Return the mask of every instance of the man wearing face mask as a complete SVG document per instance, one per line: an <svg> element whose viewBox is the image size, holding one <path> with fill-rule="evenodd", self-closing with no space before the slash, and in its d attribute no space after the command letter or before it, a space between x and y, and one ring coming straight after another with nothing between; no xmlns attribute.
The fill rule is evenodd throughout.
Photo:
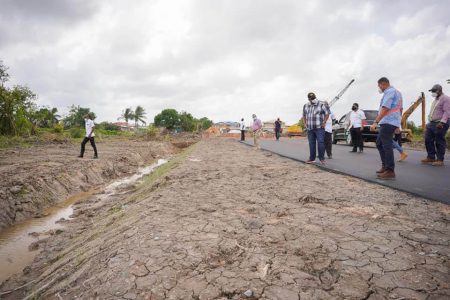
<svg viewBox="0 0 450 300"><path fill-rule="evenodd" d="M429 90L434 98L428 118L429 123L426 125L425 138L425 142L427 153L427 158L423 159L421 163L428 164L430 163L434 166L443 166L446 147L446 142L445 137L450 124L450 97L444 94L443 93L441 85L436 84Z"/></svg>
<svg viewBox="0 0 450 300"><path fill-rule="evenodd" d="M363 152L362 125L362 120L366 120L365 112L359 109L359 104L355 102L352 106L352 110L350 113L350 130L352 141L353 146L353 150L349 152L357 152L358 147L360 152Z"/></svg>
<svg viewBox="0 0 450 300"><path fill-rule="evenodd" d="M383 94L383 96L380 102L380 106L377 118L370 127L371 131L376 131L377 124L380 126L376 143L380 156L382 165L381 169L376 172L378 174L378 178L384 180L395 179L395 165L393 149L393 136L396 129L400 127L402 106L401 95L399 91L394 88L386 77L382 77L378 81L379 92Z"/></svg>
<svg viewBox="0 0 450 300"><path fill-rule="evenodd" d="M316 157L316 143L317 141L318 154L321 164L325 164L325 144L324 140L325 136L325 131L326 123L330 115L330 111L329 107L325 102L319 101L314 93L310 93L307 95L308 99L308 103L305 104L303 108L303 116L305 127L306 125L310 153L309 160L306 161L306 163L311 164L315 161Z"/></svg>

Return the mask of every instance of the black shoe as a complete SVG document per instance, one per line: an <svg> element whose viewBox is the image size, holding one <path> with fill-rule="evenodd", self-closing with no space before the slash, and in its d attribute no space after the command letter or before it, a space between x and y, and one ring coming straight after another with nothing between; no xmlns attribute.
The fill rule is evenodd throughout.
<svg viewBox="0 0 450 300"><path fill-rule="evenodd" d="M332 159L332 155L330 155L329 154L328 159Z"/></svg>
<svg viewBox="0 0 450 300"><path fill-rule="evenodd" d="M95 155L94 154L93 159L98 159L98 157L99 156Z"/></svg>
<svg viewBox="0 0 450 300"><path fill-rule="evenodd" d="M82 155L80 155L76 157L80 158L84 158L83 157Z"/></svg>
<svg viewBox="0 0 450 300"><path fill-rule="evenodd" d="M360 149L359 152L362 153L363 153L363 149Z"/></svg>
<svg viewBox="0 0 450 300"><path fill-rule="evenodd" d="M358 152L356 150L352 150L348 152L354 153Z"/></svg>

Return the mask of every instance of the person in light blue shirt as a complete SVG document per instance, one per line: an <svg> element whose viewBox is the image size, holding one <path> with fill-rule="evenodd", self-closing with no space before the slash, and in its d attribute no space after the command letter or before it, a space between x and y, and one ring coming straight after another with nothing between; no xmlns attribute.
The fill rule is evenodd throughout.
<svg viewBox="0 0 450 300"><path fill-rule="evenodd" d="M381 169L377 172L379 179L387 180L388 179L395 179L395 165L392 140L395 130L400 127L402 110L402 94L392 86L391 86L389 81L386 77L382 77L378 81L379 92L384 94L380 102L380 107L378 115L371 128L372 131L376 131L377 124L379 126L379 130L376 144L380 155L382 165Z"/></svg>

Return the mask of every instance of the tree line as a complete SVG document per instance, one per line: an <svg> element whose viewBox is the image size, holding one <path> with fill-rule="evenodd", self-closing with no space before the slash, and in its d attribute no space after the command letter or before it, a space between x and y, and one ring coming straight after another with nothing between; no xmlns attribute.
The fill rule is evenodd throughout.
<svg viewBox="0 0 450 300"><path fill-rule="evenodd" d="M7 68L0 59L0 135L19 136L36 134L39 128L53 128L57 131L61 131L65 129L82 128L84 125L84 116L89 113L95 118L96 114L89 109L84 107L73 105L69 108L68 114L63 119L58 113L58 109L45 106L38 107L36 103L37 95L31 91L27 86L17 85L7 88L6 83L10 80ZM154 117L154 123L150 126L164 127L170 130L179 130L192 132L207 129L212 125L212 121L205 117L198 119L193 117L190 113L184 112L179 112L174 109L166 109ZM123 119L126 123L133 120L135 127L138 131L139 122L147 126L145 109L141 106L137 106L135 109L127 108L123 111L119 119ZM120 128L112 123L108 122L103 122L99 124L102 129L109 130L119 130Z"/></svg>

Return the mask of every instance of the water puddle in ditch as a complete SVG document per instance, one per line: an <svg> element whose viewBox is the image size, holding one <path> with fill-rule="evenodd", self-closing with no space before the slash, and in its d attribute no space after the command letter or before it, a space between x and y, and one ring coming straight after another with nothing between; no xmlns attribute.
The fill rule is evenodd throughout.
<svg viewBox="0 0 450 300"><path fill-rule="evenodd" d="M58 223L57 221L64 219L68 220L73 213L73 204L83 201L99 193L101 190L97 188L89 191L76 194L57 204L45 210L42 218L32 218L16 224L0 232L0 283L13 275L21 272L26 266L30 265L39 251L30 251L29 247L32 243L48 237L52 231L64 228L64 223ZM143 177L151 173L158 167L168 161L160 158L156 163L143 168L133 175L115 181L111 183L103 189L104 193L95 196L99 197L107 197L115 193L118 188L136 183Z"/></svg>

